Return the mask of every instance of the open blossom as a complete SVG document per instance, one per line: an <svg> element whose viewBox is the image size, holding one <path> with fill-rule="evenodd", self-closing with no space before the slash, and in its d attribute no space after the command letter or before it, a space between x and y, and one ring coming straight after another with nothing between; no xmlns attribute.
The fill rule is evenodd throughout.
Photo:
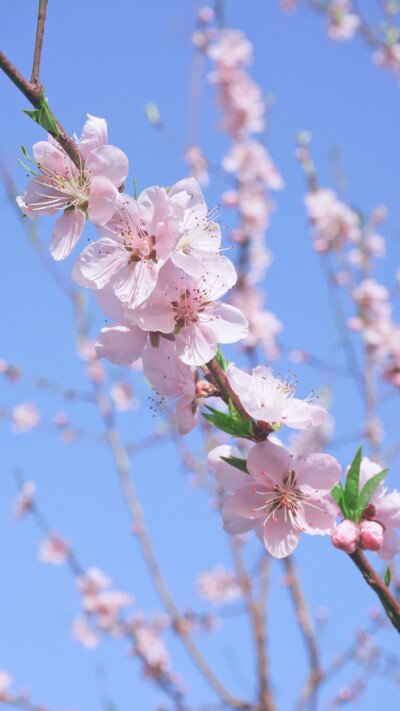
<svg viewBox="0 0 400 711"><path fill-rule="evenodd" d="M88 624L85 618L79 617L74 620L72 628L72 634L73 638L81 642L85 647L89 649L93 649L98 646L99 639L95 632L91 628Z"/></svg>
<svg viewBox="0 0 400 711"><path fill-rule="evenodd" d="M135 642L134 653L139 654L144 658L149 668L161 672L167 672L170 666L170 657L164 641L160 635L158 630L142 621L135 622L134 629Z"/></svg>
<svg viewBox="0 0 400 711"><path fill-rule="evenodd" d="M216 565L209 571L204 571L197 576L196 585L197 591L200 597L213 603L219 605L236 600L241 594L241 590L236 575L233 571L225 569L222 565Z"/></svg>
<svg viewBox="0 0 400 711"><path fill-rule="evenodd" d="M117 411L121 412L125 412L129 410L136 410L139 406L139 401L134 396L134 392L129 383L122 381L116 381L110 389L110 396Z"/></svg>
<svg viewBox="0 0 400 711"><path fill-rule="evenodd" d="M379 48L373 55L372 59L375 64L392 71L398 76L400 76L400 43L397 42L392 44L388 44Z"/></svg>
<svg viewBox="0 0 400 711"><path fill-rule="evenodd" d="M319 189L306 195L304 199L309 217L316 229L314 241L314 247L317 252L325 252L332 247L341 246L348 242L357 243L361 241L360 220L359 216L344 203L337 198L334 191L326 189Z"/></svg>
<svg viewBox="0 0 400 711"><path fill-rule="evenodd" d="M132 596L124 592L116 590L103 590L97 593L89 595L84 595L82 602L84 611L89 615L96 615L96 623L99 628L107 630L111 629L118 624L121 611L132 604L134 600Z"/></svg>
<svg viewBox="0 0 400 711"><path fill-rule="evenodd" d="M68 543L56 534L52 533L41 543L39 551L39 560L56 565L62 565L65 561L69 553L69 547Z"/></svg>
<svg viewBox="0 0 400 711"><path fill-rule="evenodd" d="M328 11L329 20L328 29L328 36L335 40L347 40L352 38L361 24L360 17L356 14L351 12L352 8L352 4L350 0L334 0L329 4Z"/></svg>
<svg viewBox="0 0 400 711"><path fill-rule="evenodd" d="M226 171L237 173L238 178L241 182L246 183L260 181L268 188L274 190L279 190L284 187L284 183L278 170L272 160L266 148L256 140L248 140L234 143L222 161L222 165Z"/></svg>
<svg viewBox="0 0 400 711"><path fill-rule="evenodd" d="M134 315L135 321L141 329L154 332L159 331L164 334L175 334L176 347L179 358L189 365L202 365L210 361L216 353L218 343L232 343L246 336L248 327L245 317L238 309L218 301L232 285L230 269L227 276L222 268L219 274L208 274L197 280L186 276L183 271L167 264L161 272L157 288L149 299L135 310Z"/></svg>
<svg viewBox="0 0 400 711"><path fill-rule="evenodd" d="M240 30L226 29L220 32L218 36L218 40L208 47L208 54L215 64L218 71L227 73L237 69L238 67L249 65L253 62L253 46L251 43Z"/></svg>
<svg viewBox="0 0 400 711"><path fill-rule="evenodd" d="M100 569L93 567L88 569L84 575L79 576L78 581L78 585L82 595L95 595L104 589L110 586L112 582L110 578L103 573Z"/></svg>
<svg viewBox="0 0 400 711"><path fill-rule="evenodd" d="M296 429L305 429L321 424L328 416L326 409L310 402L308 398L301 400L294 397L296 390L296 382L282 381L274 377L269 366L258 366L249 374L230 363L226 373L229 382L248 414L254 418L271 424L278 428L283 425Z"/></svg>
<svg viewBox="0 0 400 711"><path fill-rule="evenodd" d="M157 393L157 397L153 401L153 409L163 412L170 407L176 405L176 421L179 434L186 434L194 428L199 422L199 416L198 373L194 368L182 362L177 355L174 343L161 338L158 347L149 346L146 350L143 357L143 372Z"/></svg>
<svg viewBox="0 0 400 711"><path fill-rule="evenodd" d="M17 197L18 205L31 220L41 215L53 215L63 209L65 213L57 219L51 238L50 251L55 260L63 259L71 253L83 231L86 217L97 225L104 224L110 219L119 199L118 189L124 182L128 172L128 159L121 150L113 146L107 145L107 128L105 120L89 115L77 145L85 162L79 169L67 154L50 135L47 142L41 141L33 146L33 154L40 173L29 181L24 196Z"/></svg>
<svg viewBox="0 0 400 711"><path fill-rule="evenodd" d="M293 458L284 447L266 441L255 445L249 452L247 463L249 475L222 461L217 470L217 481L228 491L233 493L226 497L223 508L224 529L229 533L236 534L254 529L256 533L271 555L278 558L286 557L296 548L302 531L312 535L325 535L330 533L337 516L337 507L330 493L331 489L338 483L341 471L340 465L332 456L324 454L313 454L294 465Z"/></svg>
<svg viewBox="0 0 400 711"><path fill-rule="evenodd" d="M14 433L21 433L30 431L34 427L39 424L41 417L39 411L34 402L25 402L14 407L11 412L11 428Z"/></svg>
<svg viewBox="0 0 400 711"><path fill-rule="evenodd" d="M153 186L143 191L137 200L126 194L122 195L116 210L105 226L97 228L101 236L99 240L88 245L79 256L73 267L72 276L80 285L95 289L101 289L110 282L117 297L133 309L149 297L156 285L160 269L168 260L178 242L185 205L189 199L185 186L192 192L193 183L198 185L194 178L181 182L167 191L163 188Z"/></svg>
<svg viewBox="0 0 400 711"><path fill-rule="evenodd" d="M109 284L102 289L95 292L97 302L104 313L107 317L112 319L116 322L104 327L99 333L95 344L95 348L98 358L104 358L119 366L129 366L142 355L147 342L148 332L141 329L133 321L134 311L116 297L111 285Z"/></svg>

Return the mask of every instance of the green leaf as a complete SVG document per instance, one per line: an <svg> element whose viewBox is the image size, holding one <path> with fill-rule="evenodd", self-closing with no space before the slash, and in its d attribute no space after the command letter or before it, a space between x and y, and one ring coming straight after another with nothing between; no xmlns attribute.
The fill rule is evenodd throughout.
<svg viewBox="0 0 400 711"><path fill-rule="evenodd" d="M166 189L166 190L167 196L170 190L171 186L167 186Z"/></svg>
<svg viewBox="0 0 400 711"><path fill-rule="evenodd" d="M203 416L212 424L223 431L235 437L252 439L253 434L251 419L242 419L235 410L236 416L216 410L209 406L205 407L212 413L210 414L203 413Z"/></svg>
<svg viewBox="0 0 400 711"><path fill-rule="evenodd" d="M37 165L36 164L35 160L30 157L24 145L22 143L21 145L21 153L31 162L35 165Z"/></svg>
<svg viewBox="0 0 400 711"><path fill-rule="evenodd" d="M388 587L389 588L391 580L391 572L389 566L386 569L384 580L386 587Z"/></svg>
<svg viewBox="0 0 400 711"><path fill-rule="evenodd" d="M361 517L364 511L367 506L370 499L380 483L388 473L389 469L385 469L372 477L368 480L362 489L358 501L359 517Z"/></svg>
<svg viewBox="0 0 400 711"><path fill-rule="evenodd" d="M346 519L348 516L347 508L344 501L344 490L343 486L340 481L337 487L336 485L331 492L332 495Z"/></svg>
<svg viewBox="0 0 400 711"><path fill-rule="evenodd" d="M23 110L23 112L47 131L57 136L60 135L54 118L49 108L47 99L44 96L44 90L43 90L40 97L40 105L38 109L30 110Z"/></svg>
<svg viewBox="0 0 400 711"><path fill-rule="evenodd" d="M219 343L217 346L217 352L215 356L215 358L219 366L220 366L225 374L229 363L229 360L225 360L222 354Z"/></svg>
<svg viewBox="0 0 400 711"><path fill-rule="evenodd" d="M19 159L17 159L17 162L29 172L35 176L39 175L40 174L36 172L27 166Z"/></svg>
<svg viewBox="0 0 400 711"><path fill-rule="evenodd" d="M358 514L359 484L360 469L362 456L362 444L356 454L351 465L348 473L343 496L343 500L348 513L348 517L352 520L356 522L358 521L357 512Z"/></svg>
<svg viewBox="0 0 400 711"><path fill-rule="evenodd" d="M247 465L247 460L237 457L221 457L222 460L240 470L243 472L248 474Z"/></svg>

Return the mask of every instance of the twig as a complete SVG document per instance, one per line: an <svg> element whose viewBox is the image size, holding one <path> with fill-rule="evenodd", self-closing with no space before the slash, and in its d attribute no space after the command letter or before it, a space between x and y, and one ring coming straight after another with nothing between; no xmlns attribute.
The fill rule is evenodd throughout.
<svg viewBox="0 0 400 711"><path fill-rule="evenodd" d="M262 611L262 607L257 605L253 597L252 590L252 585L244 564L241 548L241 542L237 537L233 537L230 542L234 563L237 572L238 580L253 627L254 636L257 652L257 667L259 683L259 691L260 711L276 711L276 707L271 692L268 674L268 661L266 648L265 627L264 615Z"/></svg>
<svg viewBox="0 0 400 711"><path fill-rule="evenodd" d="M389 619L398 632L400 633L400 604L391 593L382 580L369 563L364 555L360 550L357 550L349 556L359 569L368 585L371 587L378 596L386 612Z"/></svg>
<svg viewBox="0 0 400 711"><path fill-rule="evenodd" d="M43 44L43 38L46 15L47 5L48 0L39 0L39 6L37 28L35 47L33 67L32 71L31 84L39 85L41 89L41 85L39 82L39 74L42 48Z"/></svg>
<svg viewBox="0 0 400 711"><path fill-rule="evenodd" d="M298 619L303 635L308 654L310 666L310 674L301 691L298 703L296 709L300 709L313 698L318 685L322 678L322 674L320 666L319 658L314 629L310 612L302 592L298 578L297 572L291 556L282 559L289 579L290 590L295 607L297 611Z"/></svg>
<svg viewBox="0 0 400 711"><path fill-rule="evenodd" d="M250 709L251 707L248 703L233 697L216 676L203 657L187 631L173 598L159 567L145 524L143 512L140 502L129 474L129 459L115 426L112 406L107 394L99 385L95 385L96 400L106 428L106 433L117 467L118 474L123 492L147 566L158 593L172 621L173 630L181 640L191 658L203 676L218 695L227 705L237 709Z"/></svg>

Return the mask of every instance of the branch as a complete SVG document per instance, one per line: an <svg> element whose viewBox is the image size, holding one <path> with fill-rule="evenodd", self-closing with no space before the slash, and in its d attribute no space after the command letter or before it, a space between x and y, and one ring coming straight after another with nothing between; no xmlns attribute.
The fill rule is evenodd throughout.
<svg viewBox="0 0 400 711"><path fill-rule="evenodd" d="M145 524L143 512L140 502L129 474L129 459L115 426L112 407L107 394L98 384L95 388L96 400L106 428L106 433L117 467L118 474L123 492L148 569L158 593L172 621L173 629L182 642L188 653L200 672L217 694L228 706L238 709L250 709L251 707L248 703L233 697L218 679L201 654L189 633L186 631L184 621L181 616L159 567Z"/></svg>
<svg viewBox="0 0 400 711"><path fill-rule="evenodd" d="M378 596L392 624L400 634L400 604L394 597L381 579L369 563L361 550L357 550L349 556L361 572L365 580Z"/></svg>
<svg viewBox="0 0 400 711"><path fill-rule="evenodd" d="M43 38L46 15L47 5L48 0L39 0L39 7L35 48L33 67L31 80L31 84L37 85L41 88L39 77L41 54L43 43Z"/></svg>

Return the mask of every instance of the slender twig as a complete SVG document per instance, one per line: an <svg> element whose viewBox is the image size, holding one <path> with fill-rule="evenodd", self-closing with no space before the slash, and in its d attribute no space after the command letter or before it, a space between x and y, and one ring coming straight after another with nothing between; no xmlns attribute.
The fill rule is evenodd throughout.
<svg viewBox="0 0 400 711"><path fill-rule="evenodd" d="M400 632L400 604L393 596L388 588L369 563L364 555L360 550L356 550L355 552L349 555L361 572L365 580L378 596L386 612L389 619L394 627Z"/></svg>
<svg viewBox="0 0 400 711"><path fill-rule="evenodd" d="M301 628L309 659L310 669L310 674L301 691L298 703L296 708L301 709L305 704L313 699L316 690L322 678L318 651L314 627L309 609L302 592L297 573L293 560L293 556L282 559L289 579L289 584L290 590L295 607L297 611L297 618Z"/></svg>
<svg viewBox="0 0 400 711"><path fill-rule="evenodd" d="M238 538L234 537L230 541L233 559L239 583L252 624L257 653L257 669L259 684L259 691L258 696L260 704L260 711L276 711L276 707L272 696L268 673L268 660L266 648L265 625L264 615L261 607L254 600L252 592L252 584L244 564L241 548L242 544Z"/></svg>
<svg viewBox="0 0 400 711"><path fill-rule="evenodd" d="M122 489L146 563L158 593L172 621L173 629L181 640L191 658L203 676L218 695L227 705L237 709L247 709L252 708L249 704L232 696L216 676L203 657L186 629L174 600L159 567L145 524L143 511L129 472L130 465L128 456L115 426L112 406L107 394L100 385L95 385L95 391L97 403L105 425L107 437L115 460Z"/></svg>
<svg viewBox="0 0 400 711"><path fill-rule="evenodd" d="M33 66L32 72L31 83L37 85L41 86L39 82L39 74L42 48L43 44L43 38L46 15L47 5L48 0L39 0L39 6L37 28L35 47Z"/></svg>

